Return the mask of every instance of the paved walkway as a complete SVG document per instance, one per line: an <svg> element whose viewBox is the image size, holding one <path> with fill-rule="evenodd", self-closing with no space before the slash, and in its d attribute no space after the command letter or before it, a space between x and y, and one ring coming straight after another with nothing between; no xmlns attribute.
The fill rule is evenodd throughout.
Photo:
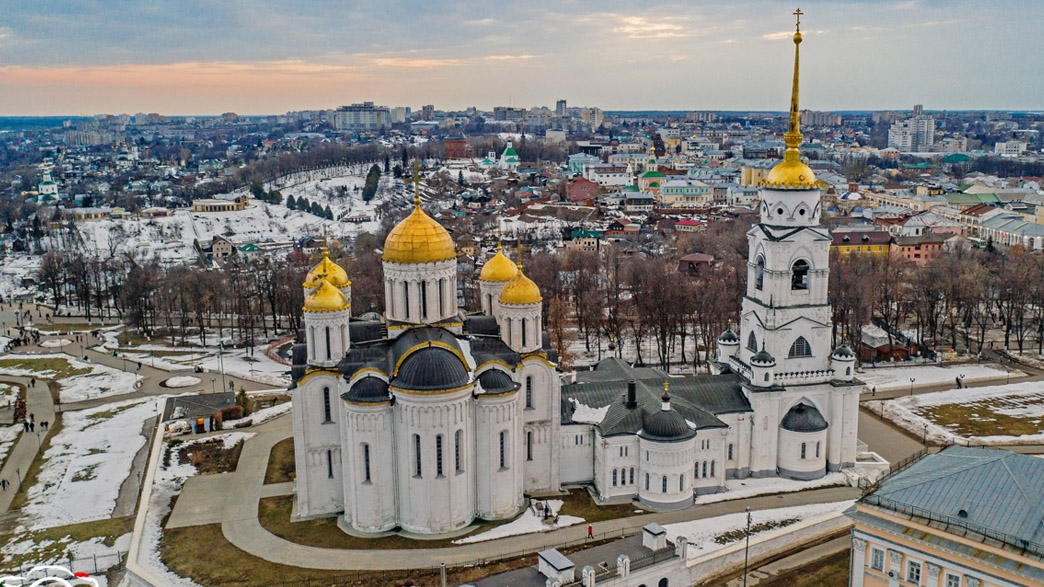
<svg viewBox="0 0 1044 587"><path fill-rule="evenodd" d="M240 549L270 561L297 567L334 570L395 570L432 567L444 562L451 565L523 552L532 552L571 541L583 539L587 534L586 523L546 533L531 534L453 547L403 550L353 550L320 548L296 544L277 537L262 527L257 517L258 503L262 496L276 492L283 493L288 486L268 488L263 482L271 447L292 434L292 419L284 416L253 429L256 435L245 441L236 472L227 477L228 483L206 483L198 487L193 503L209 503L219 513L225 538ZM667 524L742 512L746 506L756 510L855 499L862 493L857 488L835 487L803 492L753 498L696 506L678 511L648 514L594 523L595 535L621 535L651 522ZM214 519L214 514L195 511L190 516L199 519ZM172 520L185 499L179 497ZM230 501L224 496L236 496Z"/></svg>
<svg viewBox="0 0 1044 587"><path fill-rule="evenodd" d="M27 413L35 416L36 430L31 433L22 432L8 456L0 473L0 479L6 479L11 484L6 491L0 491L0 513L7 511L25 475L36 456L42 444L50 433L50 426L47 431L42 431L39 422L44 421L54 424L55 413L50 392L46 380L37 379L35 387L29 387L29 378L21 377L2 376L2 381L13 381L26 386L26 397Z"/></svg>

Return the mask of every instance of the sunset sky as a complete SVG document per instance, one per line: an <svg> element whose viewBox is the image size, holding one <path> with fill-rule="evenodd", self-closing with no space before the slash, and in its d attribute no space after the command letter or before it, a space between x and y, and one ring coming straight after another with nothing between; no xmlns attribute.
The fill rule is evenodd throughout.
<svg viewBox="0 0 1044 587"><path fill-rule="evenodd" d="M791 70L794 2L761 1L699 2L533 0L528 2L361 0L345 2L305 0L4 0L0 18L0 115L70 115L145 111L169 114L259 114L326 108L369 99L388 106L433 104L438 108L553 105L556 99L608 109L785 110ZM826 110L909 108L919 102L929 109L1044 109L1044 83L1039 56L1044 53L1044 0L845 1L802 1L802 107Z"/></svg>

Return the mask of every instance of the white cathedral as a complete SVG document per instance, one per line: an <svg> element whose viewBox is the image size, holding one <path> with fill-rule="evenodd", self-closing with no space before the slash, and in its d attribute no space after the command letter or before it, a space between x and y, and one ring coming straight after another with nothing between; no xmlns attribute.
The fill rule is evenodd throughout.
<svg viewBox="0 0 1044 587"><path fill-rule="evenodd" d="M457 307L457 253L449 233L423 211L417 196L413 212L390 232L383 251L385 313L352 317L349 277L326 254L305 280L304 328L293 351L293 416L296 463L295 519L336 516L346 532L376 534L398 529L417 534L441 534L462 529L476 521L514 518L525 507L527 496L551 496L567 486L589 486L600 501L636 500L652 508L686 508L697 494L724 491L726 479L776 476L810 480L855 464L859 382L854 379L854 353L844 345L831 350L831 316L827 300L829 233L820 223L820 194L813 171L800 160L797 48L785 159L769 173L761 189L760 222L749 231L748 277L738 335L730 329L719 336L715 374L673 378L657 368L635 368L618 359L603 360L592 371L563 373L542 329L541 291L500 249L482 268L479 280L481 307L470 313Z"/></svg>

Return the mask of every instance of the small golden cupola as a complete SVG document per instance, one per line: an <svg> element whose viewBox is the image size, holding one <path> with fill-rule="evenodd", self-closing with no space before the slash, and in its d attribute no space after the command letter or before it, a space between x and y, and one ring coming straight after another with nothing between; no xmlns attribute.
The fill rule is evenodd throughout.
<svg viewBox="0 0 1044 587"><path fill-rule="evenodd" d="M351 282L348 277L347 272L339 265L329 258L329 254L328 249L324 246L322 250L322 260L307 275L303 284L304 287L311 290L320 286L323 280L327 281L336 288L342 288L350 286Z"/></svg>
<svg viewBox="0 0 1044 587"><path fill-rule="evenodd" d="M793 41L795 45L795 57L788 127L788 131L784 135L784 141L787 147L782 161L775 166L764 179L761 185L765 188L783 190L808 190L817 188L817 181L812 169L801 160L801 155L798 148L804 139L799 126L799 118L800 114L798 102L799 92L799 46L802 41L802 36L800 32L800 22L801 10L796 10L797 20L796 31L793 37Z"/></svg>
<svg viewBox="0 0 1044 587"><path fill-rule="evenodd" d="M415 163L414 177L411 181L415 184L414 209L412 213L393 228L386 239L382 261L401 264L423 264L456 259L455 245L448 231L422 210L418 184L420 180L418 167Z"/></svg>
<svg viewBox="0 0 1044 587"><path fill-rule="evenodd" d="M333 285L327 279L321 279L321 282L315 290L305 298L303 312L334 312L344 310L349 308L349 301L342 291Z"/></svg>
<svg viewBox="0 0 1044 587"><path fill-rule="evenodd" d="M502 248L502 244L498 241L497 249L497 253L484 264L479 276L479 280L489 282L509 282L520 272L515 264L503 254Z"/></svg>
<svg viewBox="0 0 1044 587"><path fill-rule="evenodd" d="M499 304L518 305L538 304L542 302L542 295L537 285L523 273L521 262L517 263L517 273L504 287L500 294L499 299Z"/></svg>

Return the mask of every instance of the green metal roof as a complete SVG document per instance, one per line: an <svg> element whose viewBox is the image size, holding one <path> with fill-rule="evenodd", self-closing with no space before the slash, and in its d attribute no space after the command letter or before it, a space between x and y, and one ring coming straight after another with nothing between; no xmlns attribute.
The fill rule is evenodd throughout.
<svg viewBox="0 0 1044 587"><path fill-rule="evenodd" d="M995 203L1002 201L997 195L992 193L981 193L977 194L961 193L947 193L943 195L950 205L969 205Z"/></svg>

